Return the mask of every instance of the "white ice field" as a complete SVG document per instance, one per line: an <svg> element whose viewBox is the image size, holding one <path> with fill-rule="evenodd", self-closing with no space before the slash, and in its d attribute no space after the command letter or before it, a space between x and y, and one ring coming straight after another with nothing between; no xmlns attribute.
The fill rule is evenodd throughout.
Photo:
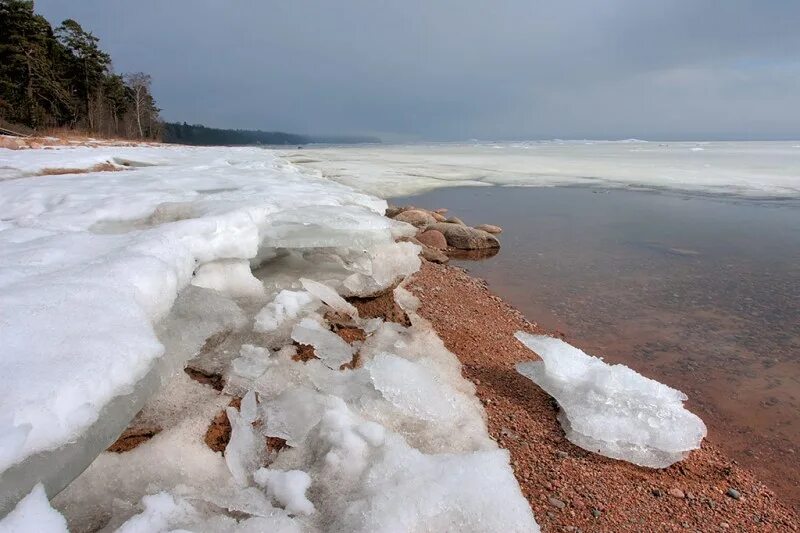
<svg viewBox="0 0 800 533"><path fill-rule="evenodd" d="M544 141L495 143L489 142L353 146L280 151L281 155L302 166L315 169L331 179L383 197L410 195L441 187L465 185L472 186L503 185L528 186L581 186L662 190L752 198L781 199L800 197L800 141L771 142L649 142L633 140L623 141L557 141Z"/></svg>
<svg viewBox="0 0 800 533"><path fill-rule="evenodd" d="M259 148L117 147L0 151L0 388L0 516L17 508L0 523L0 530L28 526L34 531L57 531L64 526L39 486L40 481L73 531L483 531L537 531L534 518L513 476L508 455L488 435L484 413L471 384L461 377L459 363L415 310L415 299L400 286L394 294L411 319L411 327L362 318L342 296L375 294L419 269L416 245L394 241L415 229L383 217L385 198L443 186L505 184L666 188L754 197L789 198L800 193L800 143L655 144L633 143L535 143L308 149L278 153ZM699 444L702 423L683 413L680 392L624 374L627 398L614 397L618 373L597 367L602 384L549 363L528 372L563 405L566 432L581 446L649 466L662 466ZM613 414L629 445L657 456L656 462L596 445L615 436L593 433L593 417L609 415L603 404L594 411L592 399L610 397L633 407ZM134 420L139 424L162 429L154 438L122 455L102 451ZM240 410L228 406L228 398L189 378L181 369L192 357L194 366L225 376L227 392L244 398ZM203 439L210 420L226 408L234 430L224 457L208 448ZM332 311L370 334L362 345L349 345L330 331L325 315ZM36 176L43 168L89 168L104 161L126 167L120 172ZM663 406L675 420L689 421L683 440L669 421L645 419ZM293 360L295 341L314 346L318 358L305 363ZM266 436L284 438L291 447L267 455L263 443ZM361 364L355 369L340 369L358 350ZM211 336L224 340L195 358ZM563 396L572 378L582 396ZM642 428L624 424L628 415L644 420ZM530 346L547 359L546 346Z"/></svg>

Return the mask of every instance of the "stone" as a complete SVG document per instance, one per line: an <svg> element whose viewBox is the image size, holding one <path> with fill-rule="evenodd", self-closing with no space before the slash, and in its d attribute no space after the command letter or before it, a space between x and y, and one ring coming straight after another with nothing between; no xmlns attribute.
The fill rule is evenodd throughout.
<svg viewBox="0 0 800 533"><path fill-rule="evenodd" d="M441 250L447 249L447 241L443 233L437 230L429 229L417 235L417 240L425 245Z"/></svg>
<svg viewBox="0 0 800 533"><path fill-rule="evenodd" d="M682 499L686 497L684 493L681 489L677 488L673 488L669 489L668 494L673 497Z"/></svg>
<svg viewBox="0 0 800 533"><path fill-rule="evenodd" d="M548 502L552 505L557 508L562 509L566 507L566 503L561 500L558 499L553 497L548 497Z"/></svg>
<svg viewBox="0 0 800 533"><path fill-rule="evenodd" d="M433 211L433 212L438 214L443 215L448 212L448 209L446 208L438 208Z"/></svg>
<svg viewBox="0 0 800 533"><path fill-rule="evenodd" d="M441 250L428 246L423 246L422 253L422 257L426 260L435 263L443 264L449 262L449 256Z"/></svg>
<svg viewBox="0 0 800 533"><path fill-rule="evenodd" d="M417 227L425 227L437 223L436 219L431 214L426 211L415 209L409 209L398 214L393 218L396 220L409 223Z"/></svg>
<svg viewBox="0 0 800 533"><path fill-rule="evenodd" d="M499 226L488 224L482 224L475 226L475 228L493 234L498 234L502 233L502 228Z"/></svg>
<svg viewBox="0 0 800 533"><path fill-rule="evenodd" d="M557 451L556 452L556 456L561 459L565 459L569 456L568 453L564 451L559 450Z"/></svg>
<svg viewBox="0 0 800 533"><path fill-rule="evenodd" d="M600 510L596 509L592 509L591 513L594 518L599 518L601 515L602 514Z"/></svg>
<svg viewBox="0 0 800 533"><path fill-rule="evenodd" d="M729 488L726 492L726 495L734 499L735 500L739 500L741 497L741 493L737 490L733 488Z"/></svg>
<svg viewBox="0 0 800 533"><path fill-rule="evenodd" d="M417 209L413 206L409 205L403 206L399 206L389 205L385 212L385 216L392 218L396 217L399 214L405 211Z"/></svg>
<svg viewBox="0 0 800 533"><path fill-rule="evenodd" d="M489 233L469 227L451 223L436 223L427 228L441 232L444 236L448 246L461 250L470 250L500 248L500 241L493 235Z"/></svg>
<svg viewBox="0 0 800 533"><path fill-rule="evenodd" d="M446 223L461 225L465 226L466 225L462 220L457 217L450 217L445 220Z"/></svg>
<svg viewBox="0 0 800 533"><path fill-rule="evenodd" d="M436 212L432 212L431 215L435 218L437 222L444 222L446 221L446 217L445 216L441 214Z"/></svg>

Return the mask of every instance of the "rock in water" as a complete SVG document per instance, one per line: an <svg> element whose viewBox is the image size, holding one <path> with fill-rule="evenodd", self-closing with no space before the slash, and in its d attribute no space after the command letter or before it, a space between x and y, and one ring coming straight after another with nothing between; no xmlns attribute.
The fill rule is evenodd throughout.
<svg viewBox="0 0 800 533"><path fill-rule="evenodd" d="M516 338L540 356L543 361L518 363L517 371L532 380L557 400L561 408L559 420L569 440L585 449L613 458L652 468L663 468L683 459L691 450L699 448L707 428L701 419L683 407L686 395L663 384L645 377L623 365L609 365L599 358L591 356L559 339L517 331Z"/></svg>
<svg viewBox="0 0 800 533"><path fill-rule="evenodd" d="M500 226L489 224L482 224L475 226L475 229L481 230L493 234L498 234L502 233L502 229Z"/></svg>
<svg viewBox="0 0 800 533"><path fill-rule="evenodd" d="M500 247L500 242L495 236L484 231L453 223L436 223L427 229L441 232L444 236L448 245L454 248L462 250L468 250L498 248Z"/></svg>
<svg viewBox="0 0 800 533"><path fill-rule="evenodd" d="M428 246L438 249L447 249L447 242L445 236L440 231L431 229L423 232L416 237L418 241Z"/></svg>

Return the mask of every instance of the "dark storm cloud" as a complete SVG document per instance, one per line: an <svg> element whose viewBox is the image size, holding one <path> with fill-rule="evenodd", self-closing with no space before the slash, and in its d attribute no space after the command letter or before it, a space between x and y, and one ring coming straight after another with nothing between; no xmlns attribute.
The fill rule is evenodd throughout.
<svg viewBox="0 0 800 533"><path fill-rule="evenodd" d="M113 57L118 71L146 71L153 75L155 93L167 119L221 126L326 133L374 133L385 137L434 139L590 137L597 138L759 138L800 137L800 3L795 0L727 1L672 1L610 0L541 2L519 1L438 0L397 2L333 0L274 2L262 0L36 0L37 9L54 23L71 16L95 33Z"/></svg>

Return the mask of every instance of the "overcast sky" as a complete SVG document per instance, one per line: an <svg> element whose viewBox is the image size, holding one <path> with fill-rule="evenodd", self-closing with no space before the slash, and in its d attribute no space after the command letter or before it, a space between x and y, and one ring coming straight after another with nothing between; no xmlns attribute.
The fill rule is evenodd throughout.
<svg viewBox="0 0 800 533"><path fill-rule="evenodd" d="M563 0L544 2L529 0L415 0L411 1L345 0L36 0L36 8L55 25L65 18L74 18L100 38L102 47L112 54L117 72L142 71L152 74L154 93L166 119L214 126L329 134L374 134L387 139L635 138L656 139L761 138L800 138L800 0L719 1Z"/></svg>

